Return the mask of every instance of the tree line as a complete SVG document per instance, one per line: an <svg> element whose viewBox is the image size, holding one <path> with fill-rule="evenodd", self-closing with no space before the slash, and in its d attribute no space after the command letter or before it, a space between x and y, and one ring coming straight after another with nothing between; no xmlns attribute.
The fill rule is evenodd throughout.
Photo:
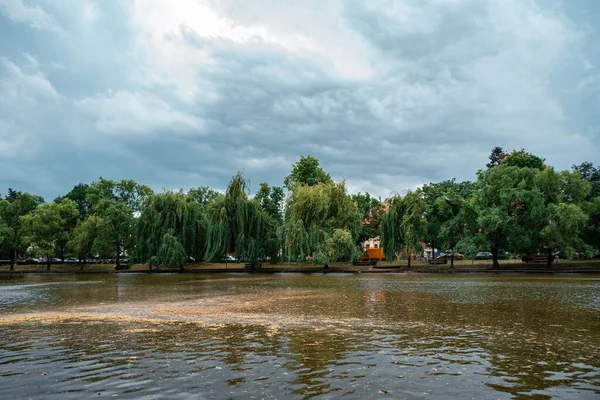
<svg viewBox="0 0 600 400"><path fill-rule="evenodd" d="M430 184L383 200L366 193L349 194L344 181L335 181L319 166L319 160L311 156L301 157L293 166L282 187L260 183L257 193L251 194L248 182L240 172L233 176L224 193L205 187L155 193L147 186L131 180L114 181L101 178L89 184L79 183L68 193L48 203L40 196L11 189L0 200L0 259L10 260L11 270L18 259L27 256L45 257L48 270L54 258L75 257L80 260L113 258L118 269L124 261L146 263L149 267L176 266L183 268L187 262L220 262L227 254L249 263L264 261L309 262L323 264L339 261L354 262L362 253L360 242L381 235L381 244L389 261L404 256L410 265L411 255L421 251L423 244L450 250L452 255L460 251L470 258L479 251L490 251L496 269L499 256L504 251L522 254L545 254L550 264L556 250L570 258L595 256L600 246L600 169L587 161L568 171L557 171L541 158L522 149L508 152L497 146L491 152L487 166L477 172L477 181L458 182L454 179Z"/></svg>

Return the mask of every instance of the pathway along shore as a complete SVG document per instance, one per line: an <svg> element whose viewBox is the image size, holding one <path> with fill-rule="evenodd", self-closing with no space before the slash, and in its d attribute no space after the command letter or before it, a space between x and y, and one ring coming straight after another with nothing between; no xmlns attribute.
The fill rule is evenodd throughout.
<svg viewBox="0 0 600 400"><path fill-rule="evenodd" d="M491 264L457 264L454 268L450 268L449 264L441 265L413 264L410 269L404 264L389 264L385 263L375 266L356 266L345 263L337 263L329 266L287 263L283 264L264 264L259 267L245 267L243 263L224 264L205 264L201 263L186 265L183 270L176 268L164 268L149 270L147 265L136 264L127 269L116 271L114 265L106 264L98 264L84 265L83 270L78 264L58 264L52 265L50 271L46 271L45 265L16 265L14 271L10 271L8 265L0 265L0 275L39 274L89 274L93 273L120 274L142 273L151 274L179 273L184 274L223 273L262 273L266 274L281 273L437 273L451 274L456 273L537 273L541 274L600 273L600 260L588 260L581 262L561 262L554 264L550 269L546 265L518 263L514 262L501 264L499 269L493 269Z"/></svg>

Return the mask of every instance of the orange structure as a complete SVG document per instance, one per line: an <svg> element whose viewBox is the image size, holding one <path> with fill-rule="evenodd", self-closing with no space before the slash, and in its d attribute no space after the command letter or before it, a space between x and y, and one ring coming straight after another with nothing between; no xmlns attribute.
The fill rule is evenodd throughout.
<svg viewBox="0 0 600 400"><path fill-rule="evenodd" d="M385 255L383 249L379 248L370 248L366 250L361 258L362 260L375 261L382 261L385 259Z"/></svg>

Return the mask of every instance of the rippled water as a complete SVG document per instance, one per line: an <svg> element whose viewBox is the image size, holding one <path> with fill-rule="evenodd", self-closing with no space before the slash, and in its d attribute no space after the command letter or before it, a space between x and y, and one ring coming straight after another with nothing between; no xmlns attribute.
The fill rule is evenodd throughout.
<svg viewBox="0 0 600 400"><path fill-rule="evenodd" d="M412 275L388 274L378 275L123 275L35 275L0 277L0 398L73 398L92 397L145 398L475 398L529 398L600 399L600 276L587 275L556 276Z"/></svg>

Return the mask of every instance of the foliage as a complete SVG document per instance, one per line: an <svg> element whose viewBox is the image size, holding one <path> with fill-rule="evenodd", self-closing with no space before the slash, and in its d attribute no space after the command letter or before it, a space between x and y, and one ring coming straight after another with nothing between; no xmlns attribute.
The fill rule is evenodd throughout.
<svg viewBox="0 0 600 400"><path fill-rule="evenodd" d="M284 180L285 187L289 190L293 190L294 186L298 184L309 186L313 186L318 184L331 182L331 177L319 165L319 160L309 155L305 157L301 156L299 161L294 164L291 172Z"/></svg>
<svg viewBox="0 0 600 400"><path fill-rule="evenodd" d="M596 197L600 196L600 167L594 167L593 163L589 162L584 162L579 165L573 165L572 167L574 171L579 172L584 180L588 181L591 185L590 197Z"/></svg>
<svg viewBox="0 0 600 400"><path fill-rule="evenodd" d="M539 157L522 149L518 150L514 150L506 155L502 160L501 164L505 166L512 166L522 168L529 168L542 169L546 166L544 165L545 159Z"/></svg>
<svg viewBox="0 0 600 400"><path fill-rule="evenodd" d="M35 247L37 253L47 256L48 261L48 268L50 268L51 258L58 252L57 243L64 240L69 233L67 227L72 220L76 219L78 212L76 203L69 199L65 199L59 203L54 202L41 205L28 214L20 217L26 234L25 241L29 244Z"/></svg>
<svg viewBox="0 0 600 400"><path fill-rule="evenodd" d="M84 220L90 215L91 209L91 203L88 197L88 191L89 185L81 183L75 186L74 186L72 190L68 193L66 195L57 197L54 201L59 202L66 198L67 198L73 201L77 204L78 212L78 216L79 220Z"/></svg>
<svg viewBox="0 0 600 400"><path fill-rule="evenodd" d="M19 251L24 251L25 245L23 239L24 231L21 218L36 209L37 206L43 203L43 198L27 193L16 192L9 188L9 194L6 199L0 201L0 245L10 253L11 264L10 269L13 269Z"/></svg>
<svg viewBox="0 0 600 400"><path fill-rule="evenodd" d="M184 247L174 235L172 230L163 235L157 254L151 258L150 263L157 266L178 266L182 269L187 257Z"/></svg>
<svg viewBox="0 0 600 400"><path fill-rule="evenodd" d="M362 214L362 229L359 236L359 241L363 242L366 240L380 236L381 232L381 219L385 211L384 206L380 199L376 198L365 192L364 194L360 192L352 195L352 199L355 203Z"/></svg>
<svg viewBox="0 0 600 400"><path fill-rule="evenodd" d="M480 244L490 249L492 254L494 267L499 268L497 254L502 249L506 249L510 244L513 249L525 250L531 248L534 244L531 226L532 222L542 218L540 208L543 204L543 199L540 191L536 189L535 184L537 170L530 168L521 168L502 164L501 166L478 172L478 189L472 198L473 206L477 213L477 227L479 235L472 234L480 240Z"/></svg>
<svg viewBox="0 0 600 400"><path fill-rule="evenodd" d="M165 245L165 235L173 236L182 247L186 258L190 257L197 261L203 259L206 247L207 221L200 204L192 197L181 192L174 192L169 191L147 197L137 223L137 251L138 259L142 262L147 262L159 252L160 247ZM169 254L166 249L163 249L164 254Z"/></svg>
<svg viewBox="0 0 600 400"><path fill-rule="evenodd" d="M344 261L349 262L356 260L360 254L359 248L354 242L351 232L345 229L335 229L332 235L327 240L325 246L328 262Z"/></svg>
<svg viewBox="0 0 600 400"><path fill-rule="evenodd" d="M499 146L495 146L492 150L489 156L490 161L486 166L488 169L500 165L502 161L506 155L504 152L503 148Z"/></svg>
<svg viewBox="0 0 600 400"><path fill-rule="evenodd" d="M277 186L271 187L266 183L262 182L259 189L254 198L260 205L261 209L271 217L275 221L279 224L283 222L283 216L282 211L283 201L285 196L282 188Z"/></svg>
<svg viewBox="0 0 600 400"><path fill-rule="evenodd" d="M210 203L215 201L221 194L214 190L206 186L202 186L197 188L192 188L188 191L187 196L191 199L199 204L202 209L202 211L206 211L206 209Z"/></svg>
<svg viewBox="0 0 600 400"><path fill-rule="evenodd" d="M422 241L426 234L427 228L425 216L427 209L426 203L423 197L421 189L413 192L409 192L403 197L397 195L390 199L390 203L389 212L384 215L382 222L382 247L386 254L387 259L391 261L396 253L405 253L408 259L408 266L410 267L412 254L420 249Z"/></svg>
<svg viewBox="0 0 600 400"><path fill-rule="evenodd" d="M267 217L257 201L248 199L247 190L247 182L239 172L230 182L225 195L216 199L207 209L209 222L206 260L214 262L220 261L224 255L233 253L242 261L255 262L266 257L267 249L266 249L268 225L266 221Z"/></svg>
<svg viewBox="0 0 600 400"><path fill-rule="evenodd" d="M98 230L99 216L91 215L84 220L79 221L71 236L71 239L68 244L69 249L75 254L76 254L82 266L84 261L91 257L92 257L96 240L98 236Z"/></svg>
<svg viewBox="0 0 600 400"><path fill-rule="evenodd" d="M139 212L145 199L152 194L152 190L147 186L138 184L132 180L122 180L118 182L101 178L97 182L93 182L88 189L88 198L92 206L92 213L99 218L97 225L97 235L94 247L100 254L114 254L116 261L116 267L119 268L122 255L133 251L136 241L135 237L136 231L136 221L134 217L134 212Z"/></svg>
<svg viewBox="0 0 600 400"><path fill-rule="evenodd" d="M285 223L280 230L283 258L289 261L305 261L310 257L313 261L318 263L327 262L326 242L333 234L335 229L347 230L356 245L361 228L361 214L351 197L347 194L344 182L327 182L311 186L299 184L295 186L287 203Z"/></svg>

